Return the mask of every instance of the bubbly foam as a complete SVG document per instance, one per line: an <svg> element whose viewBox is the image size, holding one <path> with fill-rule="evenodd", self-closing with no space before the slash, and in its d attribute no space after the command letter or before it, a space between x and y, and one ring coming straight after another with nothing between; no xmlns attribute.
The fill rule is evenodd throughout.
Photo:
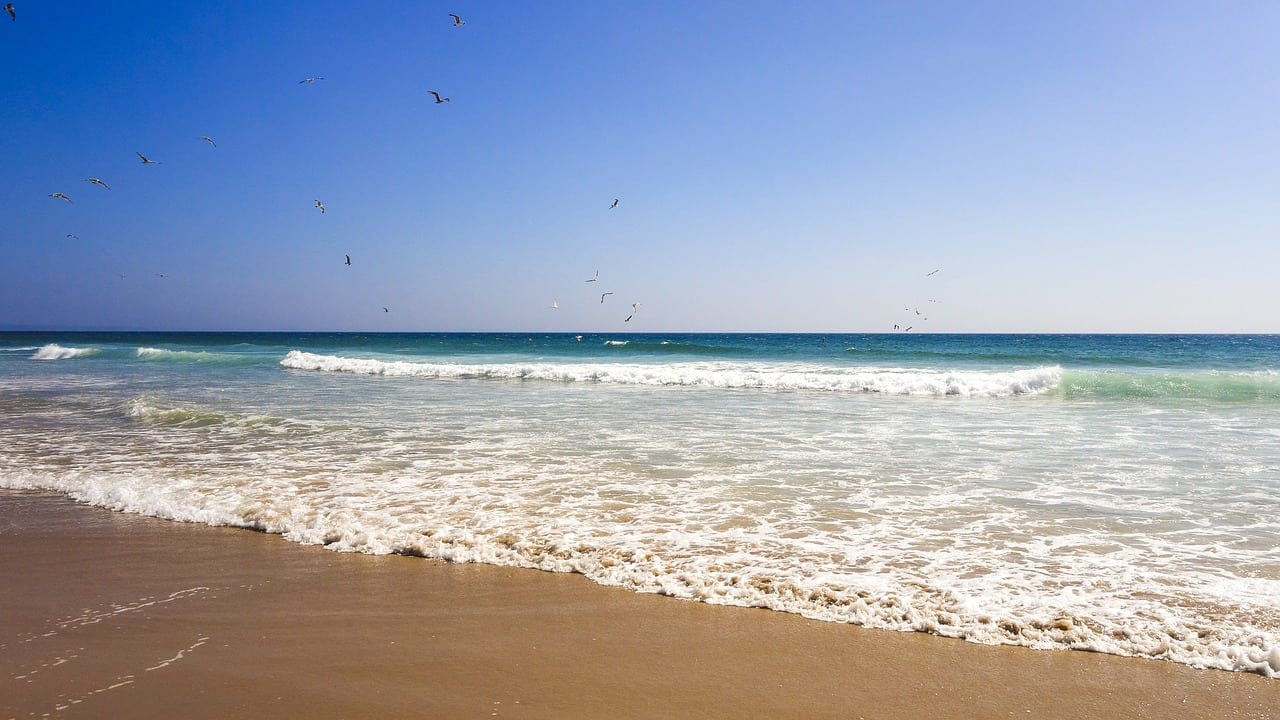
<svg viewBox="0 0 1280 720"><path fill-rule="evenodd" d="M251 362L255 360L254 356L241 353L223 353L200 350L201 351L176 350L148 347L141 347L136 350L136 355L140 360L160 362L203 363L224 363L229 364Z"/></svg>
<svg viewBox="0 0 1280 720"><path fill-rule="evenodd" d="M99 353L100 349L92 347L78 348L64 347L57 344L47 344L37 349L30 359L37 360L58 360L95 355Z"/></svg>
<svg viewBox="0 0 1280 720"><path fill-rule="evenodd" d="M468 364L395 361L325 355L293 350L280 362L283 367L302 370L396 377L526 380L629 385L704 387L731 389L804 390L931 396L1000 397L1043 393L1055 387L1061 376L1061 367L1048 367L1000 372L962 371L940 371L888 368L834 369L822 366L734 363L623 364L619 363L537 363Z"/></svg>

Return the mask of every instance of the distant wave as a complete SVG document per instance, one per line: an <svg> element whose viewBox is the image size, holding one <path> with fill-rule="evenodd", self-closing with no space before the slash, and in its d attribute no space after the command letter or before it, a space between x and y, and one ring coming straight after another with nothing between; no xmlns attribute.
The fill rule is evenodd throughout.
<svg viewBox="0 0 1280 720"><path fill-rule="evenodd" d="M39 348L30 358L34 360L58 360L95 355L101 352L100 349L92 347L80 348L74 348L64 347L57 344L48 344Z"/></svg>
<svg viewBox="0 0 1280 720"><path fill-rule="evenodd" d="M1001 372L909 370L905 369L838 369L816 366L776 366L717 363L691 363L655 365L598 363L528 363L472 364L389 361L316 354L293 350L280 362L283 367L301 370L396 377L527 380L633 385L706 387L732 389L802 390L880 393L896 395L996 397L1043 393L1055 387L1061 378L1062 368L1047 367Z"/></svg>
<svg viewBox="0 0 1280 720"><path fill-rule="evenodd" d="M167 362L208 363L241 363L252 362L261 358L235 353L218 353L206 351L173 350L147 347L139 347L135 353L140 360Z"/></svg>
<svg viewBox="0 0 1280 720"><path fill-rule="evenodd" d="M683 342L663 341L656 342L652 341L631 339L632 340L606 340L603 344L615 350L625 349L628 353L641 354L651 354L655 353L734 356L749 355L755 353L751 348L709 344Z"/></svg>

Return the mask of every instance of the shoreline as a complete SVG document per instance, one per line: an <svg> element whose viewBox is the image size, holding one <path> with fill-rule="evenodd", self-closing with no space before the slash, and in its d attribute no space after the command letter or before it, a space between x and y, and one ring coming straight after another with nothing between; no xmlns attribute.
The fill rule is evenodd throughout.
<svg viewBox="0 0 1280 720"><path fill-rule="evenodd" d="M1280 682L1256 675L1077 651L1039 651L816 621L768 610L711 605L599 586L580 576L407 557L346 554L290 543L264 533L174 522L91 507L51 493L0 489L0 718L63 717L508 717L541 718L649 717L964 718L1266 718L1280 706Z"/></svg>

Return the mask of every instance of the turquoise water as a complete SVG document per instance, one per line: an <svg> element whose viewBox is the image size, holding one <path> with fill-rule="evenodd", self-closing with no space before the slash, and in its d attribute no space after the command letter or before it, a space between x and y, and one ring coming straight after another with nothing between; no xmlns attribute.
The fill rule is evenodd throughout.
<svg viewBox="0 0 1280 720"><path fill-rule="evenodd" d="M224 334L0 333L0 487L49 489L102 506L180 520L251 527L334 550L406 554L580 573L599 583L708 602L763 607L825 620L1049 649L1086 649L1280 677L1280 336L565 334Z"/></svg>

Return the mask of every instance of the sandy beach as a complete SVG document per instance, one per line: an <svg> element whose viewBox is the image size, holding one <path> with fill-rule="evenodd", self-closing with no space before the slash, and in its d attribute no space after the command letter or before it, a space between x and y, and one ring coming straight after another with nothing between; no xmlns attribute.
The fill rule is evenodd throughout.
<svg viewBox="0 0 1280 720"><path fill-rule="evenodd" d="M713 606L596 586L578 576L475 565L455 565L410 557L334 553L260 533L164 521L88 507L48 494L3 491L0 502L0 718L53 717L317 718L434 717L594 718L598 717L1065 718L1269 718L1280 708L1280 683L1262 677L1089 653L984 646L920 634L876 631L767 611Z"/></svg>

